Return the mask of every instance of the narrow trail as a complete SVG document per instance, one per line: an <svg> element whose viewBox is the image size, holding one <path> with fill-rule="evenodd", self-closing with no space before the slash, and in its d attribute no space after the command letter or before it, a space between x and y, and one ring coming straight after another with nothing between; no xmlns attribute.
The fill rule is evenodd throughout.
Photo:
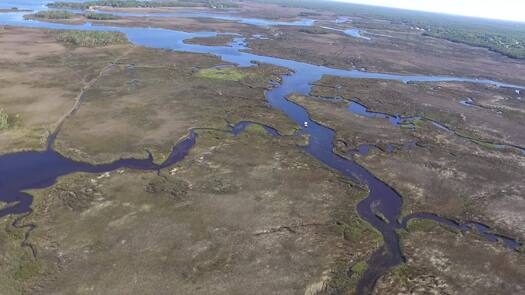
<svg viewBox="0 0 525 295"><path fill-rule="evenodd" d="M47 150L52 146L62 127L66 120L76 113L79 109L82 103L84 96L85 92L95 85L103 76L117 65L120 60L128 55L128 54L135 49L133 47L126 50L123 54L119 56L107 65L100 70L96 77L89 81L85 82L79 93L75 98L75 102L70 111L63 115L55 125L56 125L54 129L48 137L47 142Z"/></svg>

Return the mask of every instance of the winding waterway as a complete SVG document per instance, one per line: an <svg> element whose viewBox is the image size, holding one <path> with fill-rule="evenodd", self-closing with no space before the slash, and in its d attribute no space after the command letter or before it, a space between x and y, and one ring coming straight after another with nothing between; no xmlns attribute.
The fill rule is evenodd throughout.
<svg viewBox="0 0 525 295"><path fill-rule="evenodd" d="M211 54L239 66L252 66L258 63L266 63L291 69L292 74L283 76L282 83L267 91L266 96L270 105L284 113L301 127L306 121L309 127L302 129L300 133L309 135L310 141L304 151L330 168L355 181L365 184L369 190L368 196L358 204L357 210L361 218L367 221L383 235L384 245L373 254L358 286L358 294L369 294L377 279L390 268L403 262L403 257L396 230L402 228L412 218L430 218L443 223L463 228L472 227L474 223L468 226L456 224L449 220L431 215L411 216L399 221L403 202L401 197L396 191L373 175L350 158L343 158L333 152L335 135L334 131L313 121L305 109L285 99L292 94L308 95L313 82L320 80L323 75L332 75L341 77L395 80L405 82L421 82L456 81L493 84L499 87L523 88L519 86L488 80L443 76L397 75L330 68L306 63L250 53L241 40L233 46L208 46L187 44L183 41L196 37L209 37L217 35L212 32L185 32L155 28L145 28L94 26L88 23L81 25L70 25L24 20L23 13L2 13L0 17L0 25L6 25L69 30L119 31L125 34L132 43L148 47L168 49L187 52ZM76 172L107 172L124 167L147 170L157 170L172 165L183 158L195 142L196 136L192 131L189 136L177 144L169 158L162 165L155 165L151 160L123 159L110 164L96 165L72 161L61 156L50 147L44 152L23 152L0 156L0 200L9 204L0 211L0 215L30 213L32 197L22 191L29 189L48 187L56 181L57 177ZM241 123L231 128L234 134L242 132L248 123ZM486 230L487 238L501 240L505 237L492 235ZM509 239L506 243L511 249L520 246ZM278 137L276 130L266 127L267 131Z"/></svg>

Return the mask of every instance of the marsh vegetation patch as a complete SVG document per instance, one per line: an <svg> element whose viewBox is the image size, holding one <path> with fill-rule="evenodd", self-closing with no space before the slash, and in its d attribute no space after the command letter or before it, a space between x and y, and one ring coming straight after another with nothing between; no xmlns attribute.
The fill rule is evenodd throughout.
<svg viewBox="0 0 525 295"><path fill-rule="evenodd" d="M249 75L240 71L235 67L216 67L212 68L199 70L196 75L199 77L212 79L216 79L232 81L239 81L245 78Z"/></svg>
<svg viewBox="0 0 525 295"><path fill-rule="evenodd" d="M123 33L117 32L108 32L86 31L64 31L56 33L56 37L58 41L66 44L71 46L86 47L101 47L113 45L117 45L128 44L129 42L127 38Z"/></svg>
<svg viewBox="0 0 525 295"><path fill-rule="evenodd" d="M29 18L33 18L48 19L52 20L69 19L73 18L76 15L73 13L68 11L56 10L51 10L47 11L40 11L36 13L32 14L26 15L23 17Z"/></svg>

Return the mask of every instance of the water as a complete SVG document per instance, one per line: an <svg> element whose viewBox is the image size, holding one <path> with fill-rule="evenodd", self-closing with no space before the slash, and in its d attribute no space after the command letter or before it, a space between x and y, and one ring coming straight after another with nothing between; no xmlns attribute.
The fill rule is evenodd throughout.
<svg viewBox="0 0 525 295"><path fill-rule="evenodd" d="M46 9L46 5L49 1L35 0L7 0L5 1L1 1L0 4L0 9L9 9L15 7L16 7L21 10L23 9L26 10L42 10Z"/></svg>
<svg viewBox="0 0 525 295"><path fill-rule="evenodd" d="M417 121L428 121L435 127L447 133L453 134L457 136L470 141L474 143L489 146L492 148L501 150L506 149L516 150L525 156L525 148L517 145L498 143L485 140L476 139L463 134L449 127L438 121L421 116L408 116L392 115L385 113L369 111L367 107L354 101L351 101L348 106L348 110L353 113L370 118L388 119L393 126L408 128L415 130ZM467 98L459 102L462 104L469 107L473 106L477 106L472 98ZM326 97L323 99L344 100L344 98L338 97L330 98Z"/></svg>
<svg viewBox="0 0 525 295"><path fill-rule="evenodd" d="M354 29L347 29L343 31L345 34L351 36L355 38L359 38L367 40L371 40L371 38L367 37L362 35L363 31L364 33L365 31L358 29L352 28Z"/></svg>
<svg viewBox="0 0 525 295"><path fill-rule="evenodd" d="M369 265L358 285L358 294L369 293L378 278L390 268L403 262L403 258L396 230L404 226L398 222L402 206L402 200L399 194L355 162L350 158L345 158L333 153L334 131L311 120L305 109L287 100L287 96L294 93L308 95L313 82L318 81L324 74L350 78L384 79L406 82L422 82L455 81L492 84L501 87L524 89L519 86L488 80L442 76L397 75L331 68L273 57L252 54L246 50L243 40L237 40L234 46L209 46L190 44L185 44L184 40L196 37L211 37L217 34L212 32L197 32L193 33L155 28L139 28L100 26L93 26L89 23L81 25L67 25L24 20L23 13L0 13L0 24L7 25L69 30L115 31L124 33L132 43L148 47L168 49L187 52L213 54L225 61L241 66L252 66L256 63L266 63L291 69L293 73L283 77L282 85L277 85L265 94L271 106L283 112L301 127L306 121L309 128L303 128L300 133L309 135L310 145L300 148L330 168L349 178L366 185L369 189L369 196L358 204L357 210L361 218L367 221L382 234L385 244L371 256ZM31 212L31 197L21 191L29 189L46 187L53 184L57 177L76 172L106 172L125 167L146 170L157 170L172 165L181 160L195 143L196 135L192 132L189 137L177 144L167 161L160 165L155 165L151 158L143 160L126 159L103 165L91 165L66 159L51 149L43 152L24 152L0 156L0 200L10 204L0 211L0 216ZM251 122L243 122L231 128L234 134L242 132ZM278 132L267 126L263 126L272 136L278 136ZM39 1L28 1L28 5L38 5Z"/></svg>
<svg viewBox="0 0 525 295"><path fill-rule="evenodd" d="M364 31L360 29L355 28L347 29L341 30L343 29L339 29L323 26L321 26L321 28L341 32L349 36L356 38L367 40L371 40L371 38L362 35L362 33L366 31Z"/></svg>
<svg viewBox="0 0 525 295"><path fill-rule="evenodd" d="M473 99L469 97L466 97L461 100L460 101L459 103L463 105L468 107L475 106L474 101Z"/></svg>
<svg viewBox="0 0 525 295"><path fill-rule="evenodd" d="M336 24L342 24L350 22L352 22L352 20L348 17L338 17L335 21Z"/></svg>
<svg viewBox="0 0 525 295"><path fill-rule="evenodd" d="M369 111L367 107L363 105L353 101L348 104L348 110L353 113L370 118L380 118L387 119L394 126L409 126L414 127L414 122L422 119L422 117L418 116L409 117L409 116L392 115L384 113L378 112L373 112Z"/></svg>
<svg viewBox="0 0 525 295"><path fill-rule="evenodd" d="M404 218L401 223L403 227L406 227L409 222L416 219L429 219L448 226L455 229L463 232L470 231L474 230L484 238L489 241L496 242L502 242L506 246L512 249L517 250L522 246L516 240L500 235L494 233L489 226L477 222L469 221L464 223L460 223L447 219L443 217L432 214L426 213L418 213L409 215Z"/></svg>
<svg viewBox="0 0 525 295"><path fill-rule="evenodd" d="M92 165L67 159L50 148L45 151L39 152L22 152L0 156L0 201L10 204L0 211L0 218L9 214L19 214L31 212L32 197L22 191L27 190L49 187L55 182L58 177L76 172L82 172L99 173L113 171L122 168L128 168L144 170L159 170L170 166L183 159L195 143L196 137L195 133L191 132L189 136L178 143L173 149L170 155L166 161L160 165L154 164L151 156L147 159L124 159L116 161L112 163L100 165Z"/></svg>

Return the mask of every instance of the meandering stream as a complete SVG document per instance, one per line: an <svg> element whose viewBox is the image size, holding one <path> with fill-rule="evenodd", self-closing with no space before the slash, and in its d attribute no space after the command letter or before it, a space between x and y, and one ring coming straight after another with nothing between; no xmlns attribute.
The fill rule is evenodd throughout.
<svg viewBox="0 0 525 295"><path fill-rule="evenodd" d="M290 69L292 74L283 76L282 83L267 91L266 96L270 105L284 113L301 127L306 121L309 128L303 128L300 133L309 135L310 143L303 150L330 168L353 180L367 185L369 192L368 196L358 204L357 210L361 218L367 221L383 235L385 245L373 254L369 262L369 267L363 275L358 287L358 293L363 294L369 293L379 277L392 267L403 262L403 257L396 231L406 225L407 221L412 218L431 218L446 224L452 221L430 215L412 216L399 221L403 202L400 195L350 158L344 158L334 153L334 131L313 121L305 109L285 99L292 94L308 95L313 82L320 80L323 75L332 75L341 77L395 80L405 82L422 82L455 81L492 84L501 87L524 89L519 86L488 80L443 76L399 75L337 69L273 57L253 54L245 47L244 42L236 42L234 46L208 46L187 44L183 41L196 37L211 37L217 34L212 32L185 32L155 28L146 28L95 26L88 23L81 25L70 25L24 20L23 13L2 13L0 17L0 25L6 25L69 30L119 31L125 34L132 43L148 47L168 49L187 52L211 54L239 66L252 66L258 63L266 63ZM146 170L157 170L172 165L183 158L194 144L197 137L192 131L189 136L177 144L169 158L162 165L154 165L151 158L143 160L126 159L103 165L92 165L65 159L51 148L42 152L23 152L0 156L0 200L10 204L0 211L0 217L9 214L19 214L31 212L32 199L24 190L51 186L59 176L77 172L92 172L97 173L115 170L124 167ZM247 123L241 123L232 129L234 133L242 131ZM269 127L265 129L273 135L278 136L276 131ZM515 248L520 245L507 242L508 247Z"/></svg>

